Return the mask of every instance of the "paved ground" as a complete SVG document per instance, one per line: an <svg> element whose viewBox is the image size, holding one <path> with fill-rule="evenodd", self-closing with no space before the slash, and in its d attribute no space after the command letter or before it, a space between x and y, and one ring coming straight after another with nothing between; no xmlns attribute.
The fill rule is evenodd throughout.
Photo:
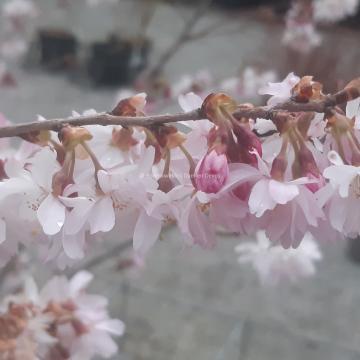
<svg viewBox="0 0 360 360"><path fill-rule="evenodd" d="M130 272L120 272L116 270L117 259L106 260L92 268L97 277L92 289L109 296L111 303L111 314L124 320L127 325L127 332L120 344L123 353L114 359L131 360L305 360L360 360L360 289L359 285L360 267L349 263L344 256L344 244L330 245L325 246L325 260L320 264L318 274L313 278L292 286L287 285L274 289L266 289L259 286L256 276L250 270L237 265L233 249L237 242L235 238L222 236L215 251L209 252L198 249L183 249L179 235L173 230L167 230L150 255L146 270L136 275ZM31 120L38 112L47 117L67 116L72 109L80 110L93 107L100 111L112 107L115 90L86 88L62 76L15 68L21 87L15 90L0 90L0 109L15 122ZM172 77L187 72L192 72L207 65L218 77L234 74L239 65L252 58L255 62L270 57L269 49L282 51L279 44L280 34L279 28L260 25L243 15L238 21L242 31L220 38L209 38L200 43L191 44L182 50L167 69ZM181 17L167 8L161 8L149 33L156 35L155 57L167 46L181 25ZM111 18L104 10L99 10L96 15L73 13L71 19L86 41L105 33L108 22L98 20ZM343 66L348 65L357 43L346 35L341 38L347 53L342 59ZM115 243L115 239L108 239L108 247ZM209 23L214 14L205 19ZM123 14L125 20L127 9ZM41 274L41 268L36 272Z"/></svg>

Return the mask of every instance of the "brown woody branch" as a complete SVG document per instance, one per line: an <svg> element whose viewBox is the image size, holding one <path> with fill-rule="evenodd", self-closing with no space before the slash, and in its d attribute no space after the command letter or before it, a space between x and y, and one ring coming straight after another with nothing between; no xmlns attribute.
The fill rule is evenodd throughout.
<svg viewBox="0 0 360 360"><path fill-rule="evenodd" d="M274 106L270 108L268 106L249 108L243 108L240 106L238 110L233 114L237 118L241 118L241 117L257 119L258 118L262 118L272 120L280 112L298 113L299 112L307 112L326 113L330 109L339 104L347 100L346 98L341 98L335 94L326 96L323 100L319 101L313 101L305 103L299 103L291 100Z"/></svg>
<svg viewBox="0 0 360 360"><path fill-rule="evenodd" d="M100 113L95 115L74 117L65 119L53 119L40 122L38 121L3 127L0 128L0 138L23 136L30 134L48 130L58 132L65 126L103 125L104 126L112 125L150 127L148 126L159 125L183 121L198 120L206 118L201 109L197 109L189 112L170 115L160 115L136 117L116 116L106 113ZM306 103L299 103L292 101L288 101L277 105L271 108L266 106L252 108L239 106L238 110L233 115L237 118L253 118L251 119L263 118L272 120L280 114L295 112L311 112L324 113L340 103L347 101L346 97L340 96L340 93L333 95L329 95L320 101L314 101Z"/></svg>
<svg viewBox="0 0 360 360"><path fill-rule="evenodd" d="M74 117L65 119L53 119L39 122L39 121L32 122L10 126L2 127L0 129L0 138L21 136L42 131L49 130L57 132L61 130L65 126L104 125L102 126L113 125L120 125L125 127L130 126L139 126L144 127L163 124L183 121L196 120L203 118L200 109L191 112L169 115L144 116L140 117L116 116L106 113L100 113L95 115Z"/></svg>

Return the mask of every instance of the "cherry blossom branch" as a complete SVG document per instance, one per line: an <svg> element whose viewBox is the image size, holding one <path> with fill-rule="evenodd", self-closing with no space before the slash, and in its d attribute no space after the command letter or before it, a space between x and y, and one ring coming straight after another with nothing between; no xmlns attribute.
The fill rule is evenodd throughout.
<svg viewBox="0 0 360 360"><path fill-rule="evenodd" d="M43 121L38 121L9 126L0 128L0 138L21 136L46 130L58 132L65 126L104 125L102 126L112 125L149 127L149 126L160 125L168 123L174 123L182 121L199 120L206 118L200 108L189 112L174 114L156 115L136 117L122 116L115 116L108 113L101 113L94 115L78 116L65 119L54 119ZM257 107L239 106L238 110L233 113L234 117L239 118L245 117L254 119L261 118L272 120L282 112L312 112L323 113L336 106L349 100L345 95L345 91L341 91L336 94L326 96L322 101L312 101L305 103L300 103L293 101L287 101L273 107L263 106Z"/></svg>
<svg viewBox="0 0 360 360"><path fill-rule="evenodd" d="M101 125L105 126L109 125L134 126L146 127L150 126L183 121L195 120L199 120L203 118L200 109L188 112L170 115L143 116L139 117L119 116L115 116L108 113L101 113L94 115L73 117L65 119L53 119L39 122L38 121L3 127L0 128L0 138L22 136L27 134L34 133L41 131L49 130L57 132L61 130L65 126L69 126Z"/></svg>
<svg viewBox="0 0 360 360"><path fill-rule="evenodd" d="M333 107L347 101L347 98L343 98L338 94L326 96L323 100L319 101L313 101L305 103L300 103L290 100L272 107L265 106L250 108L251 107L244 108L240 107L233 115L238 118L242 117L255 119L262 118L272 120L280 112L311 112L324 113Z"/></svg>

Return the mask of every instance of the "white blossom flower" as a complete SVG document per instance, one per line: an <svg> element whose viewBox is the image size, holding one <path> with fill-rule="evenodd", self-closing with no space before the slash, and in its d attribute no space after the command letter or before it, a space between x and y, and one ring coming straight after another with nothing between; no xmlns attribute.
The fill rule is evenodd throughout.
<svg viewBox="0 0 360 360"><path fill-rule="evenodd" d="M342 1L334 0L313 0L314 12L314 16L315 20L319 21L336 22L341 20L347 17L355 14L358 8L359 4L359 0L340 0Z"/></svg>
<svg viewBox="0 0 360 360"><path fill-rule="evenodd" d="M32 18L36 16L37 15L37 11L33 1L29 0L7 0L2 6L2 15L6 18L25 18L27 17Z"/></svg>
<svg viewBox="0 0 360 360"><path fill-rule="evenodd" d="M293 73L289 73L283 81L279 83L271 83L271 82L259 89L259 95L272 95L268 101L268 105L273 106L286 101L290 99L291 95L291 91L294 86L300 81L300 78Z"/></svg>
<svg viewBox="0 0 360 360"><path fill-rule="evenodd" d="M296 282L299 278L308 277L314 275L316 270L314 263L322 259L322 255L317 244L309 233L305 234L300 246L296 249L286 249L277 245L273 245L266 235L264 231L258 231L256 235L256 242L241 242L235 249L239 256L238 261L241 264L251 264L257 273L262 283L268 285L276 285L283 281Z"/></svg>

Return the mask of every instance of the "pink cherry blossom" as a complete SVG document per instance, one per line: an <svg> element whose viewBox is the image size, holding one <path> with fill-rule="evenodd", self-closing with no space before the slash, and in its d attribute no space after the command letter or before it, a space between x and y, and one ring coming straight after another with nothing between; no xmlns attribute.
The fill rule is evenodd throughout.
<svg viewBox="0 0 360 360"><path fill-rule="evenodd" d="M185 132L187 133L185 142L184 143L184 147L190 151L194 159L200 159L202 155L207 151L207 139L210 129L214 126L209 120L205 119L204 120L183 122L181 123L185 128ZM179 95L178 100L180 106L183 111L191 111L201 107L203 100L197 95L191 92L184 95ZM183 158L183 154L179 151L175 151L173 155L175 157L179 157Z"/></svg>
<svg viewBox="0 0 360 360"><path fill-rule="evenodd" d="M330 151L328 156L332 164L323 171L324 177L329 180L329 184L317 195L320 206L325 206L326 211L331 225L334 229L348 236L357 236L360 232L360 226L357 214L360 209L360 205L358 200L360 192L360 167L344 164L341 158L335 151Z"/></svg>
<svg viewBox="0 0 360 360"><path fill-rule="evenodd" d="M272 95L268 101L268 105L273 106L279 103L285 102L290 99L291 95L291 91L294 86L300 81L300 78L293 73L290 73L282 82L278 83L269 83L263 87L259 89L259 94L264 95Z"/></svg>
<svg viewBox="0 0 360 360"><path fill-rule="evenodd" d="M57 349L61 349L69 354L69 358L74 359L90 360L97 356L108 358L114 355L117 351L117 346L111 336L122 336L125 330L125 326L120 320L110 318L107 311L108 302L106 298L98 295L87 294L86 289L93 278L92 274L82 270L69 280L64 277L57 276L49 280L40 291L32 278L26 280L23 292L6 297L3 301L3 311L0 316L12 317L16 319L17 314L27 314L21 318L23 328L13 340L9 347L9 356L13 355L20 359L31 359L40 358L45 360L56 359ZM23 312L12 312L14 308ZM13 326L19 323L14 321Z"/></svg>

